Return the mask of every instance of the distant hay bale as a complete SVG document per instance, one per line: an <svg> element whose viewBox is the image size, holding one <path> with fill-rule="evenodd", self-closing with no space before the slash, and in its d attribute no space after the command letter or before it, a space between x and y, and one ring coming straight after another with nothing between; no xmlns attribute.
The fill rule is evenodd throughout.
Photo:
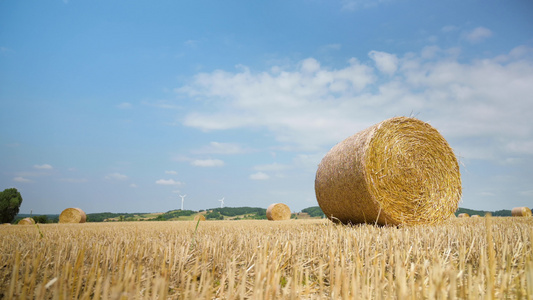
<svg viewBox="0 0 533 300"><path fill-rule="evenodd" d="M86 221L86 215L84 211L79 208L66 208L68 209L63 210L59 217L59 223L85 223Z"/></svg>
<svg viewBox="0 0 533 300"><path fill-rule="evenodd" d="M514 207L511 212L513 217L528 217L532 216L532 210L527 207Z"/></svg>
<svg viewBox="0 0 533 300"><path fill-rule="evenodd" d="M471 218L479 218L482 216L478 215L472 215Z"/></svg>
<svg viewBox="0 0 533 300"><path fill-rule="evenodd" d="M33 225L35 224L35 220L32 218L26 217L28 218L25 218L21 219L18 223L18 225Z"/></svg>
<svg viewBox="0 0 533 300"><path fill-rule="evenodd" d="M202 214L197 214L196 216L195 214L194 221L198 222L196 221L205 221L206 219L204 215Z"/></svg>
<svg viewBox="0 0 533 300"><path fill-rule="evenodd" d="M5 226L9 225L13 225L10 223L4 223L1 225L7 225Z"/></svg>
<svg viewBox="0 0 533 300"><path fill-rule="evenodd" d="M370 223L399 225L433 224L446 220L457 210L461 195L461 180L458 162L451 148L438 131L428 124L417 119L404 117L395 117L376 124L346 139L333 147L324 157L318 167L315 182L315 190L318 203L325 215L332 220L344 223Z"/></svg>
<svg viewBox="0 0 533 300"><path fill-rule="evenodd" d="M460 218L469 218L470 217L469 214L465 213L461 213L457 216Z"/></svg>
<svg viewBox="0 0 533 300"><path fill-rule="evenodd" d="M272 221L283 220L289 220L291 216L291 212L289 207L285 204L281 203L272 203L267 209L266 213L267 219Z"/></svg>

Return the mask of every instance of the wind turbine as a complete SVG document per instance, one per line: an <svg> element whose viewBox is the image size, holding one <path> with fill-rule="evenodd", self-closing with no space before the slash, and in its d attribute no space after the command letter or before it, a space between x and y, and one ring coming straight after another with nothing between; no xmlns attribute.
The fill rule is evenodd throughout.
<svg viewBox="0 0 533 300"><path fill-rule="evenodd" d="M221 198L223 199L217 200L221 202L221 208L223 208L224 202L225 197Z"/></svg>
<svg viewBox="0 0 533 300"><path fill-rule="evenodd" d="M181 198L181 210L183 210L183 208L184 198L188 195L179 195Z"/></svg>

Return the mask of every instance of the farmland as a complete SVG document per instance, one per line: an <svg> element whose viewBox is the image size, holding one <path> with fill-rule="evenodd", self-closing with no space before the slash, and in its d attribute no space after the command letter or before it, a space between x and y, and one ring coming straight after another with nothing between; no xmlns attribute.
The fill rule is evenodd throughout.
<svg viewBox="0 0 533 300"><path fill-rule="evenodd" d="M177 299L294 299L350 298L373 299L466 299L488 299L493 298L530 299L533 294L533 218L492 217L472 219L452 219L441 225L406 227L379 227L371 225L346 226L334 224L324 219L291 220L274 222L259 220L225 221L206 221L198 223L192 221L170 222L126 222L0 226L0 298L11 299Z"/></svg>

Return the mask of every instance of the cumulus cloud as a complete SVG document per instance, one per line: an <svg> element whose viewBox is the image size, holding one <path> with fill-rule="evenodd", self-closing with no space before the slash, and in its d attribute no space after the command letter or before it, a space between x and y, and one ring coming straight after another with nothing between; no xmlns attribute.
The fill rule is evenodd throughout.
<svg viewBox="0 0 533 300"><path fill-rule="evenodd" d="M132 104L127 102L123 102L119 104L118 103L117 108L122 109L130 109L132 108Z"/></svg>
<svg viewBox="0 0 533 300"><path fill-rule="evenodd" d="M467 32L464 34L464 38L471 43L479 43L492 36L492 31L484 27L479 27Z"/></svg>
<svg viewBox="0 0 533 300"><path fill-rule="evenodd" d="M197 150L194 150L193 153L200 154L241 154L249 152L250 150L245 149L241 146L238 144L232 143L210 142L209 145Z"/></svg>
<svg viewBox="0 0 533 300"><path fill-rule="evenodd" d="M18 177L13 178L13 181L18 182L22 182L20 183L27 182L32 182L31 180L20 176Z"/></svg>
<svg viewBox="0 0 533 300"><path fill-rule="evenodd" d="M388 75L392 75L396 72L398 65L398 59L395 55L384 52L375 51L371 51L370 53L369 51L369 57L374 60L375 63L377 68L382 72Z"/></svg>
<svg viewBox="0 0 533 300"><path fill-rule="evenodd" d="M250 179L255 180L266 180L270 178L271 177L267 174L263 172L258 172L250 175Z"/></svg>
<svg viewBox="0 0 533 300"><path fill-rule="evenodd" d="M35 169L50 170L54 168L49 164L44 164L40 165L35 165L33 166Z"/></svg>
<svg viewBox="0 0 533 300"><path fill-rule="evenodd" d="M206 159L202 160L200 159L196 159L198 160L193 160L191 161L191 165L201 167L219 167L224 166L224 161L217 159Z"/></svg>
<svg viewBox="0 0 533 300"><path fill-rule="evenodd" d="M273 163L274 164L270 164L258 165L253 168L258 171L281 171L286 170L290 168L290 166L285 164Z"/></svg>
<svg viewBox="0 0 533 300"><path fill-rule="evenodd" d="M159 185L176 185L178 186L183 184L182 182L174 180L175 179L160 179L155 182L155 183Z"/></svg>
<svg viewBox="0 0 533 300"><path fill-rule="evenodd" d="M85 178L60 178L59 181L71 183L84 183L89 181Z"/></svg>
<svg viewBox="0 0 533 300"><path fill-rule="evenodd" d="M121 180L119 181L127 180L128 178L128 176L123 174L117 173L113 173L106 175L104 178L107 180Z"/></svg>
<svg viewBox="0 0 533 300"><path fill-rule="evenodd" d="M371 50L369 62L374 61L375 67L353 58L343 68L331 69L312 58L305 59L291 68L279 66L263 72L254 72L243 66L232 72L219 70L208 73L197 74L187 85L177 88L176 92L206 104L217 103L213 106L201 105L187 113L182 120L184 125L206 131L233 129L266 129L279 143L278 150L293 150L322 151L356 132L385 119L400 115L408 115L412 112L424 121L428 121L459 147L460 152L475 154L467 148L473 145L468 139L477 138L487 138L490 145L485 148L494 153L484 153L484 157L495 159L503 152L525 153L533 139L533 126L531 122L533 106L530 96L533 92L533 60L524 47L518 47L507 55L483 60L459 61L456 49L443 49L433 46L422 49L420 53L408 53L403 56ZM214 166L216 160L197 160L192 165ZM379 73L396 76L384 76Z"/></svg>

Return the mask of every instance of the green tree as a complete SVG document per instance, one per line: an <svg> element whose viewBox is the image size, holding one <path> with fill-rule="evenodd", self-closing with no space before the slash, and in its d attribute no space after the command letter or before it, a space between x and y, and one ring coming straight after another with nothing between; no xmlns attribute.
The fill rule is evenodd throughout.
<svg viewBox="0 0 533 300"><path fill-rule="evenodd" d="M18 214L20 206L23 200L20 194L16 188L9 188L0 193L0 223L11 223L14 219L17 214Z"/></svg>

